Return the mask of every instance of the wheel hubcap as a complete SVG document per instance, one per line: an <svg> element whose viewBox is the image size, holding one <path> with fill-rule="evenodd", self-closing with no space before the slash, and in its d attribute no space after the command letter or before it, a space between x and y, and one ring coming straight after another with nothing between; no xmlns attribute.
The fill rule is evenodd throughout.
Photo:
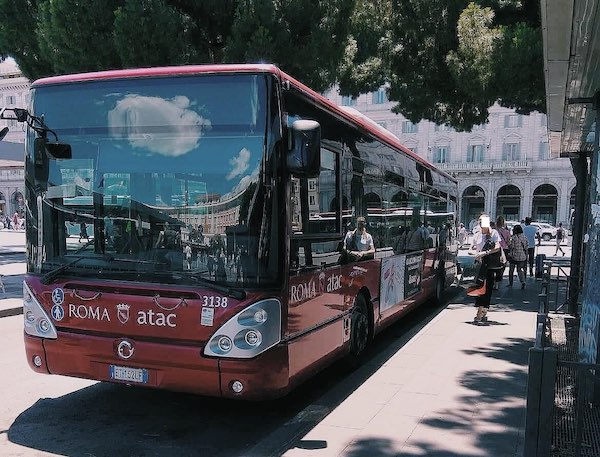
<svg viewBox="0 0 600 457"><path fill-rule="evenodd" d="M368 330L368 321L366 315L360 310L356 310L353 314L352 342L353 352L355 354L360 354L365 348L367 344Z"/></svg>

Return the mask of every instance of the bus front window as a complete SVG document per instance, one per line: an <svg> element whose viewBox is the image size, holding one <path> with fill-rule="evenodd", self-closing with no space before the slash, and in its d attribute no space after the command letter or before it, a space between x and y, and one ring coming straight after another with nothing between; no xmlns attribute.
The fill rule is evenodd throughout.
<svg viewBox="0 0 600 457"><path fill-rule="evenodd" d="M47 182L41 182L33 158L33 137L28 138L27 178L28 182L28 246L35 255L30 257L29 272L45 273L84 256L72 268L81 276L92 275L101 270L103 276L158 281L192 281L199 278L226 285L254 285L276 280L277 254L264 252L273 227L269 192L265 192L262 173L267 130L267 80L265 76L244 74L96 81L41 87L33 90L32 109L36 116L42 116L63 142L72 145L72 158L63 160L47 159Z"/></svg>

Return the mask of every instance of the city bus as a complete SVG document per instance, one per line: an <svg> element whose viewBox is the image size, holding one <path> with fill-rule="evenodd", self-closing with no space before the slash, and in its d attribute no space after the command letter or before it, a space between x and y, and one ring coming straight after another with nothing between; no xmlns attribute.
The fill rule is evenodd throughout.
<svg viewBox="0 0 600 457"><path fill-rule="evenodd" d="M419 305L438 300L455 279L457 249L455 219L458 182L403 146L395 136L344 110L271 64L239 64L130 69L51 77L33 82L28 109L6 109L3 116L26 122L26 220L27 274L23 284L24 334L27 360L33 371L220 397L254 399L280 397L338 358L360 363L370 342L380 331ZM341 262L344 239L359 215L365 217L377 250L372 258L358 262ZM427 242L420 247L398 246L411 227L427 231Z"/></svg>

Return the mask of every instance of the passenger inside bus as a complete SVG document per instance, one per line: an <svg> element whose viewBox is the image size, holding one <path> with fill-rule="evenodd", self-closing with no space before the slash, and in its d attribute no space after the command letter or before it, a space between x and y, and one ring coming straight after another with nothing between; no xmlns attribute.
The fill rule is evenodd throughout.
<svg viewBox="0 0 600 457"><path fill-rule="evenodd" d="M342 257L346 261L356 261L374 259L375 248L372 236L367 231L365 217L359 216L356 221L356 229L348 232L347 233L344 240L343 253Z"/></svg>
<svg viewBox="0 0 600 457"><path fill-rule="evenodd" d="M405 252L409 252L422 250L426 248L429 237L429 233L425 227L424 228L418 218L413 218L411 222L410 231L405 233Z"/></svg>

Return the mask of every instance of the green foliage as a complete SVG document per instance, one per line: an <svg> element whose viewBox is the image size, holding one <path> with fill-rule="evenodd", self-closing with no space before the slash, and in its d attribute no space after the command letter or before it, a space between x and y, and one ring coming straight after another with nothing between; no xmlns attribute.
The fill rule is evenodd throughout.
<svg viewBox="0 0 600 457"><path fill-rule="evenodd" d="M114 41L116 50L124 67L141 67L158 66L168 64L183 64L199 62L208 60L208 54L201 55L198 49L191 45L191 39L195 26L188 16L166 4L164 0L126 0L124 5L118 8L115 13L114 30Z"/></svg>
<svg viewBox="0 0 600 457"><path fill-rule="evenodd" d="M114 45L113 38L114 10L124 2L117 0L88 0L84 2L77 0L53 0L40 2L39 7L39 18L36 31L40 48L44 54L52 63L55 73L69 73L119 68L120 64L117 51Z"/></svg>
<svg viewBox="0 0 600 457"><path fill-rule="evenodd" d="M349 21L354 5L354 0L332 0L326 1L304 0L240 0L230 38L225 50L225 60L231 62L263 61L277 63L281 68L317 91L323 91L335 83L346 42Z"/></svg>
<svg viewBox="0 0 600 457"><path fill-rule="evenodd" d="M189 41L190 45L197 49L200 61L198 63L204 62L219 63L223 61L223 52L230 35L237 7L240 0L165 0L168 4L188 17L194 26L190 31Z"/></svg>
<svg viewBox="0 0 600 457"><path fill-rule="evenodd" d="M456 28L460 15L467 4L466 0L457 0L450 2L443 0L393 0L393 42L390 61L390 99L398 102L394 110L401 113L414 123L424 118L440 124L449 124L459 130L468 128L485 120L489 101L478 99L476 95L463 90L461 86L453 77L448 67L447 57L450 52L457 49L459 43Z"/></svg>
<svg viewBox="0 0 600 457"><path fill-rule="evenodd" d="M521 113L545 110L542 45L540 26L540 0L318 0L64 0L0 0L0 58L11 55L29 79L55 74L128 67L230 62L271 62L316 90L323 91L338 82L341 94L356 96L388 84L388 99L396 102L394 110L414 122L425 119L464 131L487 120L489 107L496 101Z"/></svg>
<svg viewBox="0 0 600 457"><path fill-rule="evenodd" d="M384 80L389 82L388 99L397 102L394 110L414 122L425 119L441 124L448 124L458 130L470 130L473 126L487 121L489 107L497 101L504 106L516 108L518 112L544 111L543 62L539 10L539 0L483 0L470 2L463 0L380 0L376 2L358 1L353 17L348 45L340 73L340 87L342 94L354 95L374 89Z"/></svg>
<svg viewBox="0 0 600 457"><path fill-rule="evenodd" d="M377 90L381 86L389 79L386 64L389 59L389 52L391 41L391 2L387 0L357 0L356 6L350 22L349 34L342 61L340 66L338 79L341 94L355 97L364 92Z"/></svg>
<svg viewBox="0 0 600 457"><path fill-rule="evenodd" d="M45 55L41 52L35 32L38 20L38 0L0 0L0 57L12 56L16 61L24 75L30 79L34 79L40 76L47 76L54 73L52 65Z"/></svg>
<svg viewBox="0 0 600 457"><path fill-rule="evenodd" d="M533 111L545 112L545 89L543 75L542 33L541 28L528 25L524 23L519 23L504 28L503 38L500 44L496 47L493 59L495 63L494 73L495 77L495 89L499 103L503 106L515 108L518 113L527 114Z"/></svg>

